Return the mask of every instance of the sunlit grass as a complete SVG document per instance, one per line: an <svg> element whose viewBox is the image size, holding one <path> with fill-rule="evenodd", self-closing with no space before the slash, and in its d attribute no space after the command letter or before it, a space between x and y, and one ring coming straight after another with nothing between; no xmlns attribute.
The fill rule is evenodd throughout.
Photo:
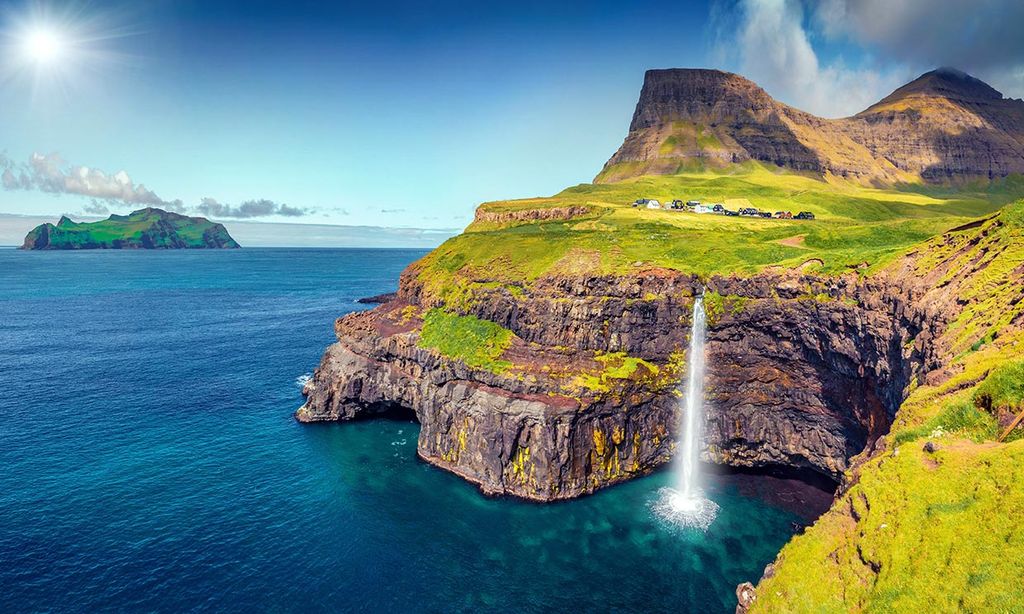
<svg viewBox="0 0 1024 614"><path fill-rule="evenodd" d="M1003 190L972 191L936 188L925 191L872 188L837 180L827 181L795 173L778 171L754 162L721 171L706 171L667 176L646 176L610 184L585 184L569 188L552 197L485 203L480 209L491 212L517 212L553 208L581 207L588 212L570 219L542 220L481 221L470 225L466 233L448 241L423 261L422 271L431 286L440 288L457 272L468 279L485 272L490 281L528 283L540 276L578 271L580 262L587 262L589 273L622 274L639 267L663 267L701 275L754 273L769 265L796 266L806 263L827 274L851 270L870 272L921 241L975 218L992 213L1012 198L1016 183ZM743 199L764 211L810 211L818 217L813 221L744 218L630 207L637 198L655 198L665 203L674 199L728 202Z"/></svg>

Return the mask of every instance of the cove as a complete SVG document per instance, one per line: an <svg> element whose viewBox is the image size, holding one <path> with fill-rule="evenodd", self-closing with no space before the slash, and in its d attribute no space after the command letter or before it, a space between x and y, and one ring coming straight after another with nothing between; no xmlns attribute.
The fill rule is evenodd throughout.
<svg viewBox="0 0 1024 614"><path fill-rule="evenodd" d="M298 382L334 337L330 324L339 313L360 308L355 299L393 290L401 269L424 253L416 250L310 250L245 249L231 252L0 252L0 310L8 316L0 332L0 431L5 439L0 451L0 593L10 610L178 611L205 608L221 611L284 610L325 611L547 611L577 609L732 612L736 583L756 577L796 529L813 518L797 512L830 496L791 481L705 471L704 490L722 509L706 535L672 531L651 514L649 504L672 479L663 471L571 501L543 504L482 495L474 485L416 458L420 426L408 420L376 419L339 424L299 425L290 415L302 401Z"/></svg>

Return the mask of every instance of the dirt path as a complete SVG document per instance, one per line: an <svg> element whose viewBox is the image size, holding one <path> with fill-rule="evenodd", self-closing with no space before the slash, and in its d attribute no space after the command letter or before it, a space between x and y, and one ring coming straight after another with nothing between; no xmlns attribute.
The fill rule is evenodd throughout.
<svg viewBox="0 0 1024 614"><path fill-rule="evenodd" d="M806 235L794 235L796 236L789 237L775 241L777 243L785 246L803 249L808 249L804 243Z"/></svg>

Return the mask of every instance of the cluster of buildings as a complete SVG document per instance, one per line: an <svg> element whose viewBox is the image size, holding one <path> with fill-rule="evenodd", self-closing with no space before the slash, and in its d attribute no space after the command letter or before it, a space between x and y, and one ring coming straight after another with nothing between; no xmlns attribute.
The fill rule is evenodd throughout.
<svg viewBox="0 0 1024 614"><path fill-rule="evenodd" d="M722 203L713 203L707 204L694 200L686 201L674 200L664 205L657 200L641 198L632 203L632 207L641 207L649 209L668 209L703 214L715 214L729 216L756 217L765 218L811 220L815 219L814 214L806 211L795 214L789 211L778 211L774 213L759 210L752 207L747 207L736 210L727 209Z"/></svg>

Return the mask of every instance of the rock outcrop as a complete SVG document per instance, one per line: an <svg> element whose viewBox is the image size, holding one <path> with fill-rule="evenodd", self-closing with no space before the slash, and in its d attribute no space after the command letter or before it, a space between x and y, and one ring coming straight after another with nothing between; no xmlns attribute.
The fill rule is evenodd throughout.
<svg viewBox="0 0 1024 614"><path fill-rule="evenodd" d="M645 174L671 174L682 170L754 160L794 170L879 183L916 180L937 181L1000 177L1024 171L1024 101L1003 98L1001 94L979 80L952 69L935 70L904 86L872 107L848 119L826 120L778 102L757 85L741 76L716 70L672 69L647 71L628 136L596 180L602 183Z"/></svg>
<svg viewBox="0 0 1024 614"><path fill-rule="evenodd" d="M474 219L474 223L485 222L501 223L523 221L556 220L567 220L579 216L584 215L589 211L587 206L568 206L563 207L529 208L519 210L503 211L489 211L481 208L477 210Z"/></svg>
<svg viewBox="0 0 1024 614"><path fill-rule="evenodd" d="M422 458L477 483L485 492L545 500L573 497L653 470L671 458L676 437L678 383L684 368L693 296L703 286L695 277L656 268L630 277L545 278L520 293L497 287L468 302L464 314L495 322L515 335L501 357L510 367L499 372L479 368L422 346L423 314L434 306L425 300L413 265L403 276L397 299L372 311L350 314L336 322L338 342L329 348L305 391L308 398L296 417L305 422L345 420L401 408L412 411L422 426L417 449ZM920 305L922 290L906 279L861 279L854 274L833 278L774 271L748 278L718 277L705 281L709 318L705 460L743 467L794 467L816 471L837 481L851 458L887 430L909 382L939 365L932 340L942 319ZM640 361L632 372L611 374L603 369L609 356L627 356Z"/></svg>

